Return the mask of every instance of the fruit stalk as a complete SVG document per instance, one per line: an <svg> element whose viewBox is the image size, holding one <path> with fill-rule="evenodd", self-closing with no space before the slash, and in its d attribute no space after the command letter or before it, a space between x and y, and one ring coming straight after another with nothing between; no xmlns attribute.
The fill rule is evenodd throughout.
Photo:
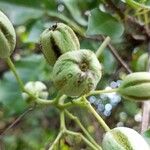
<svg viewBox="0 0 150 150"><path fill-rule="evenodd" d="M101 125L104 129L106 132L110 131L110 128L109 127L101 117L99 114L98 116L98 114L95 110L91 105L90 102L89 103L85 97L83 97L83 99L86 104L88 110L90 110L90 111L96 118Z"/></svg>

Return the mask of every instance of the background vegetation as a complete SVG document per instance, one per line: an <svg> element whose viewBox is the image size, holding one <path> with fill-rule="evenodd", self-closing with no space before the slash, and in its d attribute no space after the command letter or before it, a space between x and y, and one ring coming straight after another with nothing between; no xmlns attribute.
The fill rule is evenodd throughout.
<svg viewBox="0 0 150 150"><path fill-rule="evenodd" d="M120 0L43 0L42 1L36 0L0 0L0 8L10 19L15 27L17 36L17 45L14 53L12 57L16 66L18 72L25 83L28 81L42 81L47 85L49 92L49 99L55 96L57 92L52 86L51 77L51 72L52 68L46 62L40 50L39 37L43 30L48 27L57 22L64 22L74 29L80 40L81 47L95 51L99 46L106 36L110 36L112 41L111 42L101 56L100 61L103 65L103 77L98 86L97 89L110 88L114 88L118 86L125 75L131 72L146 70L146 67L138 64L138 60L141 55L150 51L150 46L149 36L150 38L149 25L150 22L149 17L150 8L147 8L150 3L150 0L135 0L140 5L135 5L134 3L128 4ZM0 144L0 149L13 150L36 150L43 149L51 142L52 142L58 132L59 126L59 119L57 110L47 107L37 107L29 106L22 98L21 93L14 77L3 60L0 60L0 131L1 135ZM95 108L103 117L111 128L118 126L127 126L135 129L140 132L141 128L142 114L142 104L129 101L122 99L119 95L112 93L114 94L105 94L96 96L91 96L89 100ZM100 143L104 131L99 126L95 119L86 111L84 109L76 111L74 107L74 113L78 115L89 131L96 139ZM64 145L60 148L66 150L71 149L86 149L86 146L78 140L76 140L66 137L60 145ZM75 126L74 122L68 120L67 123L69 127L77 131L81 130ZM7 130L8 126L13 123L22 113L21 120L20 117L13 127ZM146 135L150 137L149 130Z"/></svg>

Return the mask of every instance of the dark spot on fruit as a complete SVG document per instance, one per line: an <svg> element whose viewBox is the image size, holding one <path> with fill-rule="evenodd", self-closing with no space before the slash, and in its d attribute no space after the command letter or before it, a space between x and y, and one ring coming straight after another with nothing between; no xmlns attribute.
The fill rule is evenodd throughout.
<svg viewBox="0 0 150 150"><path fill-rule="evenodd" d="M77 81L78 86L83 82L80 80Z"/></svg>
<svg viewBox="0 0 150 150"><path fill-rule="evenodd" d="M62 53L61 52L61 50L55 41L53 37L50 38L52 45L52 49L54 49L55 55L57 59Z"/></svg>
<svg viewBox="0 0 150 150"><path fill-rule="evenodd" d="M65 78L56 82L56 85L59 89L63 87L63 85L64 87L67 81L67 79Z"/></svg>
<svg viewBox="0 0 150 150"><path fill-rule="evenodd" d="M80 65L80 67L81 71L86 72L88 69L89 68L86 62L82 62Z"/></svg>
<svg viewBox="0 0 150 150"><path fill-rule="evenodd" d="M84 82L85 76L80 73L78 74L78 78L77 83L79 87L81 83Z"/></svg>
<svg viewBox="0 0 150 150"><path fill-rule="evenodd" d="M62 70L62 68L60 68L56 73L57 76Z"/></svg>
<svg viewBox="0 0 150 150"><path fill-rule="evenodd" d="M67 73L67 77L70 78L73 76L70 72L68 75Z"/></svg>

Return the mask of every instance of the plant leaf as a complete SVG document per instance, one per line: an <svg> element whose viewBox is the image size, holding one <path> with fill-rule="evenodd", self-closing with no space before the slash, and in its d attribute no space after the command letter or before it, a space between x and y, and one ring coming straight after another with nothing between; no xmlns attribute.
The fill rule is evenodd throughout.
<svg viewBox="0 0 150 150"><path fill-rule="evenodd" d="M23 5L12 4L2 1L0 1L0 9L6 13L12 22L12 23L16 25L20 25L25 23L29 20L32 19L36 19L42 16L43 15L43 11L42 11L39 9L38 9L31 7L27 7Z"/></svg>
<svg viewBox="0 0 150 150"><path fill-rule="evenodd" d="M122 23L119 22L116 18L109 14L101 11L99 9L95 9L91 11L91 15L89 17L88 24L87 35L98 35L100 34L109 36L113 38L115 38L119 37L123 34L124 30L124 28L122 24Z"/></svg>
<svg viewBox="0 0 150 150"><path fill-rule="evenodd" d="M76 0L63 0L64 3L71 14L75 21L76 21L80 24L84 26L88 25L87 24L87 21L84 19L78 6L78 1Z"/></svg>
<svg viewBox="0 0 150 150"><path fill-rule="evenodd" d="M148 129L148 130L144 132L143 136L150 146L150 129Z"/></svg>

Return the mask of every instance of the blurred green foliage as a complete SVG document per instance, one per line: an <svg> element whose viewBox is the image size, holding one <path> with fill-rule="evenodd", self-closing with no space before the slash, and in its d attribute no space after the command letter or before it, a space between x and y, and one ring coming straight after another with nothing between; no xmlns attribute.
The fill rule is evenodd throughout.
<svg viewBox="0 0 150 150"><path fill-rule="evenodd" d="M39 37L43 30L48 27L57 22L64 22L69 24L76 31L81 43L81 48L86 48L95 51L102 42L91 40L82 36L81 31L88 36L97 36L101 35L110 36L112 39L112 43L120 55L126 62L130 66L133 71L137 71L136 68L138 58L144 53L147 52L147 47L146 43L136 40L135 36L140 34L134 33L129 36L128 27L120 20L119 16L103 3L98 0L41 0L43 1L35 0L0 0L0 10L7 14L15 27L17 35L17 44L15 52L12 57L15 63L18 73L25 83L28 81L43 81L47 86L49 90L49 98L53 97L56 93L51 81L51 73L52 67L47 64L40 50L39 41ZM57 110L50 108L40 108L39 106L22 118L20 122L7 132L5 134L0 140L0 149L11 150L43 150L48 143L52 142L59 129L59 119ZM0 132L2 132L21 114L30 107L26 103L22 98L20 89L14 77L9 69L5 66L4 70L0 70L1 75L0 82ZM124 100L121 101L112 111L111 116L108 117L104 116L110 127L114 127L117 125L125 125L139 130L140 126L139 127L140 120L133 119L137 114L141 114L141 108L140 104ZM100 61L103 66L103 77L98 86L99 90L111 85L109 84L113 81L117 81L118 79L122 79L126 72L107 48L100 57ZM88 113L83 110L74 113L78 114L92 135L98 132L95 137L100 144L103 130L97 128L97 123ZM81 149L74 144L74 139L71 140L66 138L64 141L62 140L60 145L62 150L75 149ZM112 0L126 15L134 15L134 13L130 13L131 8L126 6L126 4L118 0ZM79 130L72 122L68 120L67 123L70 127ZM80 139L76 139L77 143L83 148L86 148L84 144L80 142ZM123 111L128 117L122 121L121 115ZM146 1L147 4L150 4L150 1Z"/></svg>

